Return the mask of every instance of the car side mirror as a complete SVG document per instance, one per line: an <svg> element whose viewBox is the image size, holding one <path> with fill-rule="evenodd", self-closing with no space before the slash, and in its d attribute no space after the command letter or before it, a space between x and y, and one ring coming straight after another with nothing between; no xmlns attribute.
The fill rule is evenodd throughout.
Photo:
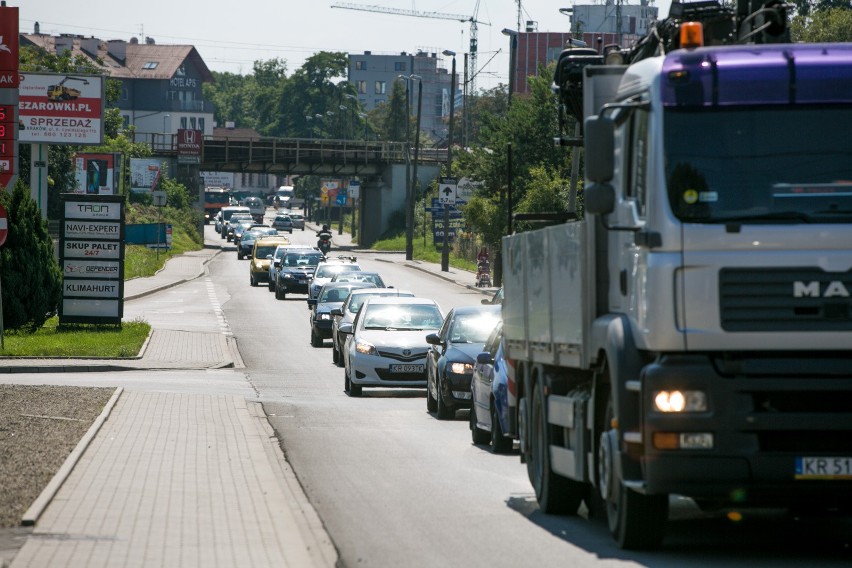
<svg viewBox="0 0 852 568"><path fill-rule="evenodd" d="M342 308L333 308L330 313L331 313L332 316L343 316L343 313Z"/></svg>
<svg viewBox="0 0 852 568"><path fill-rule="evenodd" d="M482 352L477 355L476 360L477 364L488 365L494 362L492 357L489 352Z"/></svg>
<svg viewBox="0 0 852 568"><path fill-rule="evenodd" d="M317 302L317 300L315 299L308 299L307 302L308 308L316 306Z"/></svg>
<svg viewBox="0 0 852 568"><path fill-rule="evenodd" d="M273 266L276 267L276 268L281 266L281 264L280 260L276 260L273 262Z"/></svg>
<svg viewBox="0 0 852 568"><path fill-rule="evenodd" d="M442 342L439 335L436 333L431 333L427 335L426 336L426 342L432 345L442 345Z"/></svg>
<svg viewBox="0 0 852 568"><path fill-rule="evenodd" d="M351 322L346 322L348 323L341 323L339 326L338 331L339 333L348 334L352 334L353 332L353 326Z"/></svg>

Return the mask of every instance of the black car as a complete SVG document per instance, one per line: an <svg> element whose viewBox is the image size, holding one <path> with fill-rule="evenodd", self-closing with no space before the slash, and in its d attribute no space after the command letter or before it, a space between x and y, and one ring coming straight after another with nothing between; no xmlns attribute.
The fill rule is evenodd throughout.
<svg viewBox="0 0 852 568"><path fill-rule="evenodd" d="M237 250L238 259L241 260L245 257L250 257L252 253L254 245L256 239L263 236L275 236L279 233L276 229L266 226L257 226L250 229L240 238Z"/></svg>
<svg viewBox="0 0 852 568"><path fill-rule="evenodd" d="M352 283L327 283L321 289L317 299L309 299L308 304L312 308L309 318L311 326L311 346L316 347L322 346L324 339L332 338L332 327L333 319L331 311L342 306L352 289L369 287L374 288L375 284L363 282L357 283Z"/></svg>
<svg viewBox="0 0 852 568"><path fill-rule="evenodd" d="M471 407L471 381L476 358L483 350L486 341L501 319L501 305L476 305L453 308L446 317L439 332L427 335L426 340L431 346L426 359L427 383L427 411L436 413L438 419L449 419L454 417L456 410Z"/></svg>
<svg viewBox="0 0 852 568"><path fill-rule="evenodd" d="M274 287L276 299L285 300L288 293L295 293L308 294L308 286L316 268L323 256L321 252L314 248L288 250L280 259L275 261L274 268L276 272Z"/></svg>

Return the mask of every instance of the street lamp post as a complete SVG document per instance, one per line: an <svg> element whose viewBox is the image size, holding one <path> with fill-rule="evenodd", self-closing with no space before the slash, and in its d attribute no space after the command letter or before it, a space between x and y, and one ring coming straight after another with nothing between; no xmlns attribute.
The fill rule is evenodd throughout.
<svg viewBox="0 0 852 568"><path fill-rule="evenodd" d="M516 60L517 54L517 39L520 32L506 28L505 28L501 32L510 38L510 66L509 75L508 98L508 106L511 107L512 99L515 85L516 69L517 64Z"/></svg>
<svg viewBox="0 0 852 568"><path fill-rule="evenodd" d="M305 116L305 117L309 132L309 136L312 141L313 138L313 127L312 123L313 117L308 115Z"/></svg>
<svg viewBox="0 0 852 568"><path fill-rule="evenodd" d="M446 56L452 56L452 64L450 94L450 110L447 155L447 177L452 177L452 148L454 117L455 88L456 78L456 53L450 50L446 50L442 52ZM444 273L449 271L449 204L444 205L442 258L441 263L441 269Z"/></svg>
<svg viewBox="0 0 852 568"><path fill-rule="evenodd" d="M405 149L406 171L406 190L405 194L406 214L406 235L408 235L413 222L413 216L409 213L413 210L411 206L412 200L411 171L410 146L411 135L410 128L411 105L410 92L410 87L411 76L401 75L397 77L406 80L406 89L405 93L406 99L406 142ZM413 250L409 251L408 239L406 236L406 260L413 260Z"/></svg>
<svg viewBox="0 0 852 568"><path fill-rule="evenodd" d="M415 144L413 170L411 185L412 187L409 200L407 204L406 215L408 221L406 227L406 258L409 259L413 258L414 217L415 195L417 184L417 175L419 152L421 121L422 99L422 77L412 74L409 78L418 80L417 114L415 134Z"/></svg>

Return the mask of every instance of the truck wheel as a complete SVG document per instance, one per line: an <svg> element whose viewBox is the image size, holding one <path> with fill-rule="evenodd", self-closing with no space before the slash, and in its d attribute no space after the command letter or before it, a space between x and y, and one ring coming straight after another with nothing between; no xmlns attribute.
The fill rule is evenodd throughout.
<svg viewBox="0 0 852 568"><path fill-rule="evenodd" d="M546 411L546 402L541 384L537 382L534 388L530 411L530 457L527 463L528 476L533 487L541 510L547 514L576 514L586 492L585 484L564 477L553 472L550 463L549 447L550 443Z"/></svg>
<svg viewBox="0 0 852 568"><path fill-rule="evenodd" d="M499 454L508 453L512 448L512 439L505 436L503 432L497 415L496 408L492 399L490 406L491 423L490 440L493 452Z"/></svg>
<svg viewBox="0 0 852 568"><path fill-rule="evenodd" d="M668 514L668 495L643 495L625 487L619 467L615 466L615 460L619 445L619 431L609 426L613 423L614 407L610 398L605 415L605 430L602 431L598 449L598 485L605 504L609 529L618 546L623 549L656 549L661 543Z"/></svg>
<svg viewBox="0 0 852 568"><path fill-rule="evenodd" d="M477 426L477 422L475 406L475 401L470 410L470 424L472 443L476 445L487 445L490 440L490 436L489 432L481 429Z"/></svg>

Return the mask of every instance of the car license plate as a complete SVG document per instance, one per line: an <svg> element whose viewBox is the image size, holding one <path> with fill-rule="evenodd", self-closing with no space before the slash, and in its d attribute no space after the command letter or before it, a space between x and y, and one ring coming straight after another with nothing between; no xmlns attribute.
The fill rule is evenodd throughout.
<svg viewBox="0 0 852 568"><path fill-rule="evenodd" d="M390 373L421 373L425 372L425 364L395 364L390 366Z"/></svg>
<svg viewBox="0 0 852 568"><path fill-rule="evenodd" d="M796 461L795 479L800 480L845 480L852 479L852 457L798 457Z"/></svg>

